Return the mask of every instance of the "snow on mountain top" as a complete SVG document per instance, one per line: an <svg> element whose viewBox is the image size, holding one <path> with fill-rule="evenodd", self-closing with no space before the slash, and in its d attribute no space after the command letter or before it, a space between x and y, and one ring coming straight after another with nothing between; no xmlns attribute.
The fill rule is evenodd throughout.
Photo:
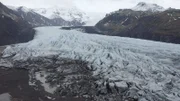
<svg viewBox="0 0 180 101"><path fill-rule="evenodd" d="M67 21L71 21L75 20L79 21L83 20L81 21L87 21L88 19L88 15L87 17L86 13L83 12L75 7L67 7L61 6L63 7L59 6L61 7L57 6L56 6L49 8L43 8L33 10L37 13L39 13L39 14L44 16L50 19L58 18L60 17Z"/></svg>
<svg viewBox="0 0 180 101"><path fill-rule="evenodd" d="M65 6L54 6L50 8L37 8L33 9L24 7L22 6L20 7L8 6L8 8L13 10L16 11L21 10L27 13L27 12L31 12L33 13L35 12L47 18L52 19L57 18L61 18L67 21L73 21L75 20L82 23L85 23L85 25L92 26L94 25L99 21L104 18L106 14L104 13L87 12L86 13L77 8L78 7L73 6L69 7Z"/></svg>
<svg viewBox="0 0 180 101"><path fill-rule="evenodd" d="M96 82L103 84L103 80L113 81L117 86L123 87L127 86L126 82L130 82L135 85L127 89L136 89L138 94L141 94L141 98L139 100L146 98L149 100L154 99L161 99L169 101L178 101L180 92L180 68L179 70L180 62L180 45L149 41L137 39L117 37L113 36L107 36L91 34L88 34L73 30L62 30L56 27L39 27L41 28L36 28L37 34L33 40L27 43L18 44L13 47L7 47L3 53L3 56L6 57L15 53L14 60L23 60L25 61L29 58L34 58L39 56L43 56L56 55L60 58L66 58L85 61L89 62L95 68L93 72L94 76L101 75L104 79Z"/></svg>
<svg viewBox="0 0 180 101"><path fill-rule="evenodd" d="M17 11L18 7L12 6L7 5L8 8L12 10Z"/></svg>
<svg viewBox="0 0 180 101"><path fill-rule="evenodd" d="M21 10L25 12L25 13L32 12L32 9L22 6L20 7L18 7L17 10Z"/></svg>
<svg viewBox="0 0 180 101"><path fill-rule="evenodd" d="M132 7L132 10L137 11L152 11L153 12L162 11L166 10L164 8L156 4L147 3L143 2L138 3L133 9Z"/></svg>
<svg viewBox="0 0 180 101"><path fill-rule="evenodd" d="M26 13L31 12L32 12L34 11L30 8L28 8L24 6L17 7L13 6L6 6L10 9L16 11L20 10Z"/></svg>

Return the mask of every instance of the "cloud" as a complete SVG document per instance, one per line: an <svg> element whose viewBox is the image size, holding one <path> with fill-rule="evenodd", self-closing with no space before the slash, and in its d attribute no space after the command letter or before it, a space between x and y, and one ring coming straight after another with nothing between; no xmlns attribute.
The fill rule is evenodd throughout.
<svg viewBox="0 0 180 101"><path fill-rule="evenodd" d="M155 3L166 8L172 7L175 8L180 8L179 3L180 5L180 0L75 0L75 3L79 8L90 11L103 12L111 12L117 10L121 8L131 8L133 7L140 2Z"/></svg>
<svg viewBox="0 0 180 101"><path fill-rule="evenodd" d="M89 12L107 12L105 13L111 12L117 10L121 8L131 8L133 7L139 2L155 3L162 6L166 8L171 7L176 8L180 8L179 3L180 5L180 0L2 0L0 1L7 5L20 6L25 6L31 8L47 8L53 6L65 6L69 7L72 6L76 6L80 9Z"/></svg>
<svg viewBox="0 0 180 101"><path fill-rule="evenodd" d="M70 6L74 3L71 2L71 0L1 0L1 2L7 5L18 6L25 6L31 8L40 8L44 7L47 8L55 5L59 6L57 5L65 5Z"/></svg>

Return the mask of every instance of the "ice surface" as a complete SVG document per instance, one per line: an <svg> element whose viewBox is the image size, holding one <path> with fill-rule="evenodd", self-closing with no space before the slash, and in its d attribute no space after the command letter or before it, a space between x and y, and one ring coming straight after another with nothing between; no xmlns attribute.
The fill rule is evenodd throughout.
<svg viewBox="0 0 180 101"><path fill-rule="evenodd" d="M3 93L5 94L0 94L0 101L11 101L11 95L7 93Z"/></svg>
<svg viewBox="0 0 180 101"><path fill-rule="evenodd" d="M57 88L55 87L51 87L49 83L46 83L46 79L47 73L46 73L42 71L43 72L37 72L35 75L36 80L38 80L43 84L41 84L44 88L45 91L51 93L52 95Z"/></svg>
<svg viewBox="0 0 180 101"><path fill-rule="evenodd" d="M139 91L147 91L152 93L142 93L148 96L155 94L156 95L162 96L169 100L174 101L179 101L180 97L180 45L167 43L156 42L137 39L130 38L126 38L111 36L106 36L93 34L89 34L81 32L74 30L62 30L57 27L40 27L36 28L37 32L35 39L27 43L18 44L13 47L7 47L3 53L4 56L8 56L13 54L17 54L12 58L15 60L26 60L31 57L45 56L52 55L57 55L61 58L67 58L86 61L94 66L94 76L100 75L106 80L114 82L118 86L123 87L127 87L126 82L132 82L138 87Z"/></svg>
<svg viewBox="0 0 180 101"><path fill-rule="evenodd" d="M10 68L14 66L13 65L11 62L6 61L2 59L0 59L0 67L6 67Z"/></svg>

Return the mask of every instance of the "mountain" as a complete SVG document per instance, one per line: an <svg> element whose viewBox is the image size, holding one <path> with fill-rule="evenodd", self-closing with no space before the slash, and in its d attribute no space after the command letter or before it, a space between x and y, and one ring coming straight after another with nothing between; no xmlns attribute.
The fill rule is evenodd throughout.
<svg viewBox="0 0 180 101"><path fill-rule="evenodd" d="M72 25L84 25L89 18L84 12L73 6L72 7L62 6L56 6L49 8L44 8L36 9L32 10L37 13L50 19L55 20L61 19L61 18L65 20L65 21L72 22Z"/></svg>
<svg viewBox="0 0 180 101"><path fill-rule="evenodd" d="M15 11L24 18L24 20L28 21L28 23L35 27L40 26L80 26L88 24L88 25L92 23L89 22L93 21L93 25L98 22L98 21L99 20L103 18L102 16L98 16L98 19L98 20L96 19L94 18L94 14L92 18L90 18L87 14L73 6L74 7L68 7L64 6L60 7L56 6L49 8L37 8L35 9L23 7L24 6L19 7L7 6L11 9ZM90 17L92 15L91 13Z"/></svg>
<svg viewBox="0 0 180 101"><path fill-rule="evenodd" d="M67 25L70 23L68 22L63 19L59 17L58 20L54 19L52 20L45 17L33 11L32 9L24 7L25 6L18 7L8 6L8 7L16 12L20 15L21 15L21 16L24 20L28 21L28 23L35 27L40 26L58 26Z"/></svg>
<svg viewBox="0 0 180 101"><path fill-rule="evenodd" d="M28 68L30 71L29 78L30 76L29 82L35 86L33 87L39 87L44 88L45 91L61 97L68 97L70 96L90 98L90 101L179 101L180 87L180 68L179 70L180 62L180 45L174 44L157 42L137 39L93 34L89 34L74 30L63 30L57 27L42 27L34 29L38 32L32 41L25 43L7 47L3 53L4 60L0 60L0 67L4 63L9 63L9 65L4 65L14 68Z"/></svg>
<svg viewBox="0 0 180 101"><path fill-rule="evenodd" d="M65 21L69 22L68 25L71 26L80 26L84 25L93 26L99 21L103 18L104 18L106 14L104 13L96 12L98 13L94 12L85 12L81 10L74 6L69 7L65 6L53 6L55 7L47 8L41 8L33 9L33 11L52 20L58 20L60 18L64 19Z"/></svg>
<svg viewBox="0 0 180 101"><path fill-rule="evenodd" d="M175 43L180 43L180 10L176 9L166 9L166 10L162 7L159 6L155 4L153 4L139 3L137 6L131 9L121 9L119 10L106 15L107 16L96 24L96 28L97 28L103 32L103 34L110 35L126 37L130 37L137 38L152 40L159 41Z"/></svg>
<svg viewBox="0 0 180 101"><path fill-rule="evenodd" d="M32 39L33 39L35 31L33 30L31 25L26 22L17 12L13 12L15 11L9 9L1 3L0 4L0 45L4 45L17 43L22 42L26 42Z"/></svg>
<svg viewBox="0 0 180 101"><path fill-rule="evenodd" d="M147 11L156 12L160 12L166 10L164 8L156 4L152 4L143 2L141 2L137 4L138 5L133 8L132 9L132 10L137 11Z"/></svg>

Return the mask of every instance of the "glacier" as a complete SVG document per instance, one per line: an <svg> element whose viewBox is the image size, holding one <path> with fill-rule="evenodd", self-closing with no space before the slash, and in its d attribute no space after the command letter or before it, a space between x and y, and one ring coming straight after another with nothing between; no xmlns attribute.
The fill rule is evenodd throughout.
<svg viewBox="0 0 180 101"><path fill-rule="evenodd" d="M136 93L141 95L140 101L162 101L179 101L180 99L180 45L176 44L156 42L138 39L119 37L102 35L94 34L89 34L75 30L63 30L58 27L39 27L35 28L36 34L33 40L26 43L17 44L13 46L8 46L3 52L3 58L14 56L11 58L15 61L26 61L30 58L35 58L35 57L56 55L59 58L68 58L73 60L77 60L86 61L93 69L93 76L101 75L102 80L95 81L99 84L106 82L110 82L110 86L115 86L123 88L130 86L127 84L130 82L134 84L128 89L132 91L136 87ZM154 100L154 96L156 96L156 100ZM158 98L163 98L160 100Z"/></svg>

